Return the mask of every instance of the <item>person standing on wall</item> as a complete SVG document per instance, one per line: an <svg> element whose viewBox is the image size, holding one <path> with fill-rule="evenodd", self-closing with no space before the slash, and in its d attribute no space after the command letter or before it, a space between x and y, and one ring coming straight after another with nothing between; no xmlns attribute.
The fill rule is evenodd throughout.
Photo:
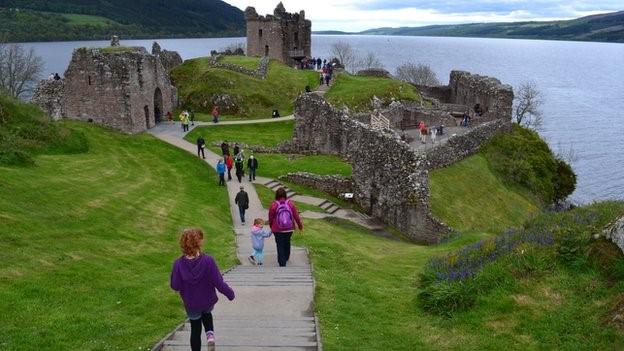
<svg viewBox="0 0 624 351"><path fill-rule="evenodd" d="M256 171L258 167L258 162L254 155L251 155L247 163L247 167L249 174L249 181L255 180L256 178Z"/></svg>
<svg viewBox="0 0 624 351"><path fill-rule="evenodd" d="M205 155L204 151L205 145L205 141L203 137L204 136L199 136L197 140L197 153L199 158L200 156L200 152L202 158L205 159Z"/></svg>
<svg viewBox="0 0 624 351"><path fill-rule="evenodd" d="M245 224L245 212L249 207L249 199L248 194L244 191L244 187L240 185L240 190L238 194L237 194L235 198L235 202L238 206L239 210L239 212L242 224Z"/></svg>
<svg viewBox="0 0 624 351"><path fill-rule="evenodd" d="M297 226L303 235L303 225L298 212L295 206L291 201L287 199L287 194L284 188L280 187L276 192L275 200L271 205L269 211L269 225L275 237L278 263L281 267L285 266L290 257L291 245L291 238L293 232Z"/></svg>

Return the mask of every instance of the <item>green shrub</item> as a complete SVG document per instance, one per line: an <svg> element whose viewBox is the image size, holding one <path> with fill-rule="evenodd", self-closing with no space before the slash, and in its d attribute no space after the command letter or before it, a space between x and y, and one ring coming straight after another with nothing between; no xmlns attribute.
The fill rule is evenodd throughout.
<svg viewBox="0 0 624 351"><path fill-rule="evenodd" d="M514 125L512 133L502 134L494 138L484 148L484 153L492 169L502 177L503 181L510 185L522 187L537 195L544 203L551 203L565 198L574 191L576 183L576 177L570 166L555 157L545 141L541 139L537 133L521 126Z"/></svg>

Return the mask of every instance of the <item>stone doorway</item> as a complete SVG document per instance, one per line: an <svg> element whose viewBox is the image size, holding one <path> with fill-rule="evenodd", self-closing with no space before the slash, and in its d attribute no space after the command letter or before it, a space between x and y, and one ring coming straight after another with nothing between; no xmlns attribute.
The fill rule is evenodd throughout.
<svg viewBox="0 0 624 351"><path fill-rule="evenodd" d="M162 122L163 112L163 106L162 93L160 88L156 88L154 95L154 119L156 124Z"/></svg>
<svg viewBox="0 0 624 351"><path fill-rule="evenodd" d="M144 107L144 112L146 125L146 129L149 129L151 127L150 124L150 117L149 108L146 104Z"/></svg>
<svg viewBox="0 0 624 351"><path fill-rule="evenodd" d="M269 56L269 46L267 45L265 45L265 52L264 56Z"/></svg>

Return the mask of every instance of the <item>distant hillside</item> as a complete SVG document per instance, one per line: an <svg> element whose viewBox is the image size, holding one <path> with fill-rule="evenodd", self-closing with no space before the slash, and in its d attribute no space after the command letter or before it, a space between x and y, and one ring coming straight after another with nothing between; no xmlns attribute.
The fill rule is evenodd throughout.
<svg viewBox="0 0 624 351"><path fill-rule="evenodd" d="M481 23L450 25L437 25L421 27L378 28L350 34L416 36L478 37L499 38L512 38L535 39L619 42L624 42L624 11L584 17L572 20L560 21L538 22L487 23ZM327 31L322 34L334 34Z"/></svg>
<svg viewBox="0 0 624 351"><path fill-rule="evenodd" d="M245 23L243 11L220 0L49 0L45 1L35 0L0 0L0 36L9 41L39 41L107 39L114 33L126 38L235 36L244 35Z"/></svg>

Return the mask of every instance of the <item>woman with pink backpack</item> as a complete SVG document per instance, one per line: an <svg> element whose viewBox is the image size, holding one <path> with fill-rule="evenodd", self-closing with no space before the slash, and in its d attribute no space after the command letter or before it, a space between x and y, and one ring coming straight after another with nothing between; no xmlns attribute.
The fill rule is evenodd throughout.
<svg viewBox="0 0 624 351"><path fill-rule="evenodd" d="M292 234L297 226L303 235L303 226L298 212L293 202L287 199L286 190L281 186L276 192L275 200L271 205L269 209L269 224L275 238L277 250L277 257L279 266L285 266L290 257L291 241Z"/></svg>

